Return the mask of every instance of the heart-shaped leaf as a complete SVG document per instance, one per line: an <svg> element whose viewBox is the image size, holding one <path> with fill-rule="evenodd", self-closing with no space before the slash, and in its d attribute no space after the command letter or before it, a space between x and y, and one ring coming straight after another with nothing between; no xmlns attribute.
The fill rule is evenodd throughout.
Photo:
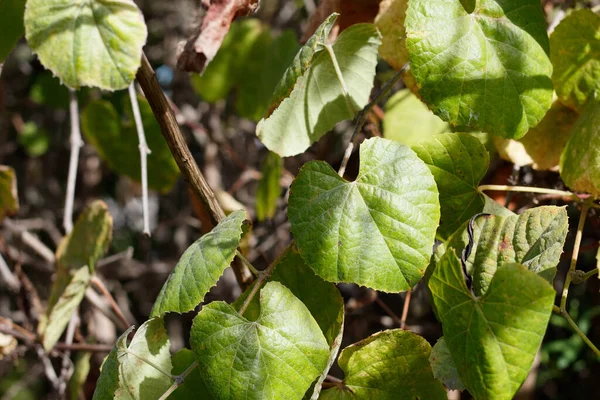
<svg viewBox="0 0 600 400"><path fill-rule="evenodd" d="M600 99L595 95L591 96L581 115L573 128L572 134L567 142L560 159L560 173L561 177L567 186L576 191L588 193L596 197L600 196L600 147L597 145L600 137Z"/></svg>
<svg viewBox="0 0 600 400"><path fill-rule="evenodd" d="M420 88L418 92L435 113L453 125L466 126L508 138L519 138L540 121L551 105L553 89L551 80L552 66L548 57L548 41L545 18L538 0L507 1L503 0L478 0L466 8L462 0L410 0L406 16L407 46L410 54L411 70Z"/></svg>
<svg viewBox="0 0 600 400"><path fill-rule="evenodd" d="M555 292L551 284L525 267L517 264L504 264L497 269L485 294L480 297L475 297L466 286L460 261L453 251L449 251L442 258L429 281L429 287L442 324L444 337L458 371L460 378L474 398L512 399L527 376L543 338L553 307Z"/></svg>
<svg viewBox="0 0 600 400"><path fill-rule="evenodd" d="M24 16L26 37L31 48L38 56L42 64L60 78L65 85L77 89L82 86L92 86L107 90L117 90L126 88L134 78L141 63L142 48L146 41L147 32L142 13L132 0L92 0L84 2L73 0L28 0Z"/></svg>
<svg viewBox="0 0 600 400"><path fill-rule="evenodd" d="M2 28L2 33L0 36L0 63L3 63L6 58L19 39L24 33L23 17L24 15L26 0L0 0L0 25Z"/></svg>
<svg viewBox="0 0 600 400"><path fill-rule="evenodd" d="M233 260L236 250L239 245L243 231L243 224L246 216L245 211L239 210L230 214L216 226L213 230L196 241L182 255L175 268L169 276L157 298L150 314L151 318L161 316L168 312L175 312L182 313L192 310L203 301L206 294L216 283L225 270Z"/></svg>
<svg viewBox="0 0 600 400"><path fill-rule="evenodd" d="M527 135L518 140L506 139L495 137L494 142L501 157L519 166L531 165L533 169L540 170L553 170L557 168L559 164L561 154L571 134L574 125L578 117L577 113L561 104L559 101L555 101L546 115L538 125L530 130Z"/></svg>
<svg viewBox="0 0 600 400"><path fill-rule="evenodd" d="M8 166L0 165L0 221L7 215L12 215L18 211L19 205L16 177L14 169Z"/></svg>
<svg viewBox="0 0 600 400"><path fill-rule="evenodd" d="M475 214L482 212L485 205L485 198L478 190L479 181L486 175L489 164L489 155L486 149L479 139L467 133L448 133L428 138L411 147L429 168L435 179L440 194L441 218L438 235L441 239L446 239Z"/></svg>
<svg viewBox="0 0 600 400"><path fill-rule="evenodd" d="M380 138L366 140L360 147L360 170L356 181L349 182L340 177L327 163L316 161L305 163L291 187L288 211L292 232L297 241L299 251L308 265L323 279L333 282L350 282L389 292L400 292L413 287L421 278L429 260L439 219L439 205L437 188L430 171L414 152L404 145Z"/></svg>
<svg viewBox="0 0 600 400"><path fill-rule="evenodd" d="M551 50L550 57L554 68L552 79L557 93L561 101L571 108L582 111L589 97L598 87L598 82L600 78L600 16L588 9L575 10L562 20L550 37Z"/></svg>
<svg viewBox="0 0 600 400"><path fill-rule="evenodd" d="M429 361L432 346L422 337L409 331L397 329L380 332L346 348L341 352L338 363L345 375L343 382L338 386L324 391L322 398L327 399L341 398L390 400L399 398L440 400L447 399L447 394L441 383L434 378Z"/></svg>
<svg viewBox="0 0 600 400"><path fill-rule="evenodd" d="M101 158L107 162L111 169L120 174L126 175L139 182L141 178L141 164L139 152L139 142L132 114L131 107L127 101L124 107L125 120L124 121L110 102L101 100L96 100L88 104L82 114L82 129L85 136L97 150ZM161 133L160 128L147 101L143 97L138 97L138 101L147 143L151 151L147 158L148 166L148 184L150 188L163 192L167 192L172 188L179 176L179 170L167 144Z"/></svg>
<svg viewBox="0 0 600 400"><path fill-rule="evenodd" d="M260 292L260 316L254 321L249 320L239 314L232 306L222 302L213 302L203 308L194 320L190 335L191 346L199 362L199 367L205 382L214 397L218 399L259 399L270 398L301 399L312 383L325 369L330 351L328 344L318 325L304 304L279 282L268 282Z"/></svg>
<svg viewBox="0 0 600 400"><path fill-rule="evenodd" d="M379 34L373 24L356 24L343 31L332 46L327 50L325 31L329 30L334 19L330 17L305 46L301 48L290 68L286 72L275 93L266 117L258 123L256 132L260 140L272 151L284 157L298 154L304 151L340 121L350 119L368 103L370 92L372 88L377 60L377 49L380 43Z"/></svg>
<svg viewBox="0 0 600 400"><path fill-rule="evenodd" d="M429 359L432 369L434 377L443 382L446 387L451 390L457 390L462 391L466 388L458 376L458 372L444 338L442 336L433 347Z"/></svg>

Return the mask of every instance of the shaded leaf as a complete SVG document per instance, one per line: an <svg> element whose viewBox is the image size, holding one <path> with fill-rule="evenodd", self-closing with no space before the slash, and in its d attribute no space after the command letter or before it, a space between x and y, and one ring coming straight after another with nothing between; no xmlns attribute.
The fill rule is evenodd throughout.
<svg viewBox="0 0 600 400"><path fill-rule="evenodd" d="M435 179L440 194L441 218L438 235L441 239L446 239L474 215L481 212L484 208L485 202L484 196L478 191L479 182L486 174L489 164L489 154L478 138L466 133L448 133L441 135L436 135L426 139L411 147L429 168Z"/></svg>
<svg viewBox="0 0 600 400"><path fill-rule="evenodd" d="M394 70L400 70L409 60L409 54L406 45L406 31L405 27L406 11L408 7L408 0L383 0L379 5L379 10L374 22L382 36L382 43L379 49L379 54Z"/></svg>
<svg viewBox="0 0 600 400"><path fill-rule="evenodd" d="M510 161L519 166L531 165L533 169L540 170L552 170L558 168L561 154L571 134L573 126L578 118L578 114L567 108L556 100L546 115L538 125L530 130L523 138L516 140L506 139L495 137L494 140L498 152L503 159Z"/></svg>
<svg viewBox="0 0 600 400"><path fill-rule="evenodd" d="M24 13L26 0L0 0L0 25L2 28L2 33L0 36L0 64L4 61L19 39L24 33L23 17Z"/></svg>
<svg viewBox="0 0 600 400"><path fill-rule="evenodd" d="M258 220L262 221L273 217L277 209L277 202L281 193L281 188L279 182L282 171L283 163L280 157L275 153L269 152L265 158L261 170L262 175L259 181L256 197L256 212Z"/></svg>
<svg viewBox="0 0 600 400"><path fill-rule="evenodd" d="M134 78L141 63L142 49L147 37L147 29L141 12L132 0L94 0L83 3L73 0L28 0L24 18L27 41L44 66L58 76L65 85L77 89L82 86L92 86L107 90L117 90L126 88Z"/></svg>
<svg viewBox="0 0 600 400"><path fill-rule="evenodd" d="M548 57L548 41L545 18L538 0L509 1L505 0L481 0L472 3L472 11L459 0L410 0L406 16L407 46L410 54L411 70L419 86L419 93L435 114L454 125L463 125L508 138L519 138L540 121L551 105L553 88L551 80L552 66Z"/></svg>
<svg viewBox="0 0 600 400"><path fill-rule="evenodd" d="M30 157L37 157L46 153L50 142L50 138L48 133L45 129L41 128L33 121L24 123L17 139L20 145L24 147L25 150Z"/></svg>
<svg viewBox="0 0 600 400"><path fill-rule="evenodd" d="M598 88L598 82L600 78L600 16L588 9L575 10L564 18L553 32L550 38L551 50L550 56L554 68L552 78L556 91L561 101L571 108L582 111L590 95Z"/></svg>
<svg viewBox="0 0 600 400"><path fill-rule="evenodd" d="M434 271L429 283L435 305L441 320L445 339L461 379L474 398L512 399L527 376L543 338L551 313L555 295L555 291L548 282L523 266L516 264L503 264L496 272L491 281L488 291L482 297L474 297L465 284L460 262L453 252L447 252L442 258L439 265Z"/></svg>
<svg viewBox="0 0 600 400"><path fill-rule="evenodd" d="M252 399L274 398L301 399L313 380L317 378L325 368L329 354L329 346L319 327L307 308L290 291L278 282L268 282L260 292L260 315L255 321L251 321L240 315L232 306L222 302L213 302L204 307L196 317L190 333L190 343L199 363L199 368L207 386L216 399L237 399L241 397Z"/></svg>
<svg viewBox="0 0 600 400"><path fill-rule="evenodd" d="M600 137L600 99L595 96L592 96L586 106L573 128L571 136L567 142L561 155L560 164L560 173L561 177L567 186L575 191L588 193L596 197L600 196L600 146L598 146L598 141Z"/></svg>
<svg viewBox="0 0 600 400"><path fill-rule="evenodd" d="M421 278L429 259L439 218L438 192L432 176L426 165L406 146L382 138L375 138L364 141L360 148L360 171L355 182L344 181L327 163L317 161L309 162L303 166L291 187L288 211L292 232L297 241L299 251L308 265L323 279L333 282L352 282L379 290L394 292L404 291L414 286Z"/></svg>
<svg viewBox="0 0 600 400"><path fill-rule="evenodd" d="M69 380L67 390L69 394L69 398L73 400L78 399L83 386L87 379L88 375L90 371L90 361L92 354L91 352L78 352L75 358L73 374Z"/></svg>
<svg viewBox="0 0 600 400"><path fill-rule="evenodd" d="M174 312L183 313L192 310L203 301L204 297L230 264L235 256L236 249L239 245L243 230L243 225L246 214L242 209L233 212L220 222L213 230L196 241L182 255L175 268L169 276L157 298L150 314L151 318L161 316L168 312Z"/></svg>
<svg viewBox="0 0 600 400"><path fill-rule="evenodd" d="M342 398L363 399L379 399L383 400L403 398L412 399L447 399L447 394L441 383L434 378L429 361L431 347L427 341L422 337L409 331L397 329L380 332L346 348L341 352L338 362L345 375L343 382L340 386L325 390L322 397L326 399Z"/></svg>
<svg viewBox="0 0 600 400"><path fill-rule="evenodd" d="M35 79L29 91L29 96L31 100L38 104L45 105L54 108L68 108L69 104L69 92L66 86L62 85L59 79L55 77L48 71L44 71L43 73L36 73Z"/></svg>
<svg viewBox="0 0 600 400"><path fill-rule="evenodd" d="M380 42L379 35L373 24L359 24L346 29L338 38L332 46L333 54L341 72L341 77L337 76L332 56L324 47L324 38L315 36L301 49L285 74L274 94L266 117L258 123L256 132L261 141L272 151L282 156L292 156L304 151L340 121L353 118L356 112L367 104L373 83L377 58L377 48ZM325 26L317 32L321 36L327 30ZM331 23L333 19L329 18L324 24Z"/></svg>
<svg viewBox="0 0 600 400"><path fill-rule="evenodd" d="M434 377L444 383L445 386L450 390L457 390L462 391L466 388L460 379L457 370L446 343L444 337L441 337L433 347L429 359L432 369Z"/></svg>
<svg viewBox="0 0 600 400"><path fill-rule="evenodd" d="M383 134L386 138L400 142L409 146L416 144L434 135L450 131L450 126L432 113L422 101L408 89L402 89L393 95L387 102L385 106L385 117L383 121Z"/></svg>
<svg viewBox="0 0 600 400"><path fill-rule="evenodd" d="M205 385L199 370L199 367L195 367L187 376L184 381L183 385L179 386L169 397L170 400L187 400L197 398L195 399L209 400L213 399ZM172 362L173 366L172 373L174 375L180 375L192 365L196 360L194 353L185 347L172 356Z"/></svg>
<svg viewBox="0 0 600 400"><path fill-rule="evenodd" d="M0 165L0 221L6 216L15 214L19 209L19 202L17 190L16 177L14 169L8 166Z"/></svg>
<svg viewBox="0 0 600 400"><path fill-rule="evenodd" d="M119 388L119 362L118 353L127 348L127 338L135 327L131 326L118 338L113 348L109 354L105 359L101 367L101 372L97 382L93 397L93 400L113 400L115 397L115 393Z"/></svg>
<svg viewBox="0 0 600 400"><path fill-rule="evenodd" d="M139 150L139 143L130 105L126 102L124 113L127 120L122 120L120 116L112 104L103 100L96 100L89 103L83 111L81 120L83 133L88 141L94 146L101 158L107 162L111 169L120 174L126 175L139 182L141 181L141 164ZM179 169L162 134L149 105L145 98L138 96L138 101L147 143L151 151L147 158L148 166L148 184L150 188L163 192L167 192L172 188L179 176Z"/></svg>

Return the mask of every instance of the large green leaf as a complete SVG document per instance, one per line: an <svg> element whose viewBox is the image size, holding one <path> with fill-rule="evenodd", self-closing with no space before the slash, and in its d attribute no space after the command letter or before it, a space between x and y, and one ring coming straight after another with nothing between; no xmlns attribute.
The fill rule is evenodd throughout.
<svg viewBox="0 0 600 400"><path fill-rule="evenodd" d="M8 166L0 165L0 221L7 215L11 215L17 212L19 208L19 204L17 188L16 177L14 169Z"/></svg>
<svg viewBox="0 0 600 400"><path fill-rule="evenodd" d="M583 112L573 128L572 134L567 142L560 159L560 175L567 186L576 191L588 193L596 197L600 197L600 147L598 144L600 137L600 99L596 95L591 96Z"/></svg>
<svg viewBox="0 0 600 400"><path fill-rule="evenodd" d="M304 165L291 187L288 212L292 231L297 241L300 254L317 275L330 282L352 282L379 290L394 292L404 291L414 286L421 278L429 259L440 214L437 188L430 171L414 152L404 145L380 138L366 140L360 147L360 171L355 182L344 181L327 163L316 161L310 162Z"/></svg>
<svg viewBox="0 0 600 400"><path fill-rule="evenodd" d="M65 85L75 89L84 86L92 86L107 90L124 89L131 83L141 63L142 48L146 41L147 32L142 13L132 0L92 0L84 2L73 0L28 0L25 12L25 29L27 41L44 66L58 76Z"/></svg>
<svg viewBox="0 0 600 400"><path fill-rule="evenodd" d="M443 336L441 337L433 347L429 359L434 377L443 382L446 387L451 390L457 390L461 391L465 389L465 387L461 380L447 345Z"/></svg>
<svg viewBox="0 0 600 400"><path fill-rule="evenodd" d="M463 125L508 138L519 138L540 121L550 107L552 99L551 65L548 55L548 41L545 18L539 0L481 0L470 3L472 7L466 7L467 2L459 0L410 0L406 16L407 44L410 55L411 69L420 88L418 92L435 113L453 125Z"/></svg>
<svg viewBox="0 0 600 400"><path fill-rule="evenodd" d="M321 279L308 267L295 249L290 248L278 259L269 280L281 283L293 293L307 308L321 329L330 347L330 353L328 364L317 381L313 383L309 394L313 399L317 398L321 389L321 384L325 379L330 368L335 361L341 344L344 320L344 302L337 288L332 284ZM247 319L254 320L260 316L260 304L258 298L254 297L244 313ZM240 309L252 287L250 287L232 304L236 309Z"/></svg>
<svg viewBox="0 0 600 400"><path fill-rule="evenodd" d="M573 12L561 21L550 37L551 51L550 56L554 68L552 79L557 93L561 101L568 106L578 110L582 110L590 95L597 89L600 76L600 16L588 9L581 9Z"/></svg>
<svg viewBox="0 0 600 400"><path fill-rule="evenodd" d="M543 206L527 210L522 215L502 216L493 215L477 217L473 223L472 250L466 262L467 271L473 277L473 290L476 296L482 295L488 290L495 272L504 263L520 263L549 282L553 281L563 248L568 230L568 217L565 207ZM465 227L457 232L447 241L447 249L460 255L469 241L468 229Z"/></svg>
<svg viewBox="0 0 600 400"><path fill-rule="evenodd" d="M260 292L260 316L254 321L249 320L239 314L232 306L222 302L213 302L203 308L194 320L190 335L190 342L199 362L199 367L207 386L216 399L236 399L240 398L255 399L272 398L301 399L311 384L326 367L329 354L329 346L318 325L304 304L279 282L268 282Z"/></svg>
<svg viewBox="0 0 600 400"><path fill-rule="evenodd" d="M514 395L527 376L543 338L552 310L555 292L551 284L523 266L516 264L503 264L496 272L486 293L480 297L475 297L466 286L460 261L453 252L447 252L434 272L429 282L434 302L441 320L445 339L461 379L474 398L485 399L512 399Z"/></svg>
<svg viewBox="0 0 600 400"><path fill-rule="evenodd" d="M397 329L380 332L346 348L341 352L338 363L345 375L344 382L337 387L329 389L323 392L323 398L376 399L380 400L393 399L447 399L447 394L441 383L434 378L429 361L432 346L422 337L409 331ZM339 396L335 396L340 391Z"/></svg>
<svg viewBox="0 0 600 400"><path fill-rule="evenodd" d="M475 214L482 212L485 205L485 198L478 190L479 181L486 175L489 164L489 155L486 149L479 139L467 133L448 133L428 138L413 146L412 148L431 170L437 184L440 195L441 217L438 235L441 239L446 239Z"/></svg>
<svg viewBox="0 0 600 400"><path fill-rule="evenodd" d="M192 399L211 400L213 399L205 385L198 367L195 367L185 379L183 385L179 386L169 397L169 400L188 400ZM173 355L172 360L173 367L172 372L173 375L177 375L181 374L186 370L191 367L196 360L195 354L191 350L184 348Z"/></svg>
<svg viewBox="0 0 600 400"><path fill-rule="evenodd" d="M277 209L277 202L281 193L280 181L283 165L281 157L275 153L269 152L265 158L261 170L262 175L259 182L256 197L256 213L259 221L263 221L274 216Z"/></svg>
<svg viewBox="0 0 600 400"><path fill-rule="evenodd" d="M450 131L450 126L432 113L422 101L408 89L402 89L393 95L387 102L385 106L385 117L383 121L383 135L387 138L410 146L418 143L434 135Z"/></svg>
<svg viewBox="0 0 600 400"><path fill-rule="evenodd" d="M239 245L243 231L243 225L246 215L244 210L238 210L230 214L211 231L192 244L183 254L161 290L150 313L151 317L161 316L168 312L176 312L180 313L191 311L203 301L205 295L216 282L233 260L236 250Z"/></svg>
<svg viewBox="0 0 600 400"><path fill-rule="evenodd" d="M516 140L495 137L494 142L501 157L519 166L531 165L535 170L545 170L556 169L559 164L561 154L571 134L573 126L578 118L578 114L572 110L562 105L559 101L555 101L546 115L538 125L530 130L523 138Z"/></svg>
<svg viewBox="0 0 600 400"><path fill-rule="evenodd" d="M110 101L96 100L88 104L82 114L82 129L86 139L90 141L99 153L100 157L106 161L112 170L120 174L127 175L137 181L141 181L141 164L139 150L139 142L134 121L132 115L131 107L128 102L124 107L125 120L123 120ZM150 188L163 192L169 191L178 179L179 169L162 134L146 98L138 97L138 101L147 143L151 151L147 158L148 168L148 184Z"/></svg>
<svg viewBox="0 0 600 400"><path fill-rule="evenodd" d="M0 0L0 26L2 30L0 37L0 64L4 61L18 40L24 33L23 19L26 0Z"/></svg>
<svg viewBox="0 0 600 400"><path fill-rule="evenodd" d="M291 67L286 72L274 96L270 107L273 111L258 123L256 132L261 141L272 151L282 156L292 156L304 151L340 121L353 118L355 114L367 104L373 84L377 59L377 49L380 43L379 34L373 24L356 24L343 31L332 46L332 54L324 48L325 41L308 42L299 52ZM335 72L338 65L341 77ZM312 43L309 51L305 50Z"/></svg>

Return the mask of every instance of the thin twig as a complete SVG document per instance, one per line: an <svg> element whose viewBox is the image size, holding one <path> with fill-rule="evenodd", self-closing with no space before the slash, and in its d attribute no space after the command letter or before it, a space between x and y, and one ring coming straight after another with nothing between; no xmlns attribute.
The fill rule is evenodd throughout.
<svg viewBox="0 0 600 400"><path fill-rule="evenodd" d="M391 317L395 324L396 323L399 327L401 324L401 320L386 303L377 296L375 299L375 302Z"/></svg>
<svg viewBox="0 0 600 400"><path fill-rule="evenodd" d="M43 350L42 346L36 346L36 351L42 362L44 366L45 373L48 380L52 385L55 390L59 390L60 382L52 363L47 354Z"/></svg>
<svg viewBox="0 0 600 400"><path fill-rule="evenodd" d="M545 188L522 186L496 185L482 185L478 187L479 192L490 191L501 191L535 193L557 195L563 197L567 197L579 202L583 201L576 194L571 192L553 189Z"/></svg>
<svg viewBox="0 0 600 400"><path fill-rule="evenodd" d="M109 302L113 311L117 316L121 320L125 326L129 327L130 325L120 308L113 297L103 283L98 277L95 276L91 278L91 284L100 291Z"/></svg>
<svg viewBox="0 0 600 400"><path fill-rule="evenodd" d="M412 291L410 288L406 293L405 299L404 301L403 310L401 318L400 327L401 329L405 329L406 325L407 316L408 316L409 307L412 295Z"/></svg>
<svg viewBox="0 0 600 400"><path fill-rule="evenodd" d="M580 336L580 337L597 356L600 357L600 350L596 347L582 330L578 326L573 320L565 309L563 312L559 307L553 305L553 312L564 317L567 321L576 334Z"/></svg>
<svg viewBox="0 0 600 400"><path fill-rule="evenodd" d="M156 78L155 73L145 55L142 55L141 66L137 73L136 78L144 93L161 128L162 133L182 174L191 187L196 197L201 203L209 214L211 221L215 226L225 217L225 213L194 159L188 147L184 137L179 127L173 111ZM232 267L239 285L244 290L252 281L252 275L246 266L241 262L234 261Z"/></svg>
<svg viewBox="0 0 600 400"><path fill-rule="evenodd" d="M148 198L148 182L147 157L152 151L148 148L139 106L135 89L135 83L133 80L128 89L131 104L138 137L141 163L142 198L143 216L143 233L150 237L149 211Z"/></svg>
<svg viewBox="0 0 600 400"><path fill-rule="evenodd" d="M116 316L114 312L111 311L112 309L103 299L93 288L90 287L85 290L85 296L86 300L90 302L97 309L117 326L123 330L125 330L130 326Z"/></svg>
<svg viewBox="0 0 600 400"><path fill-rule="evenodd" d="M132 260L134 249L130 246L125 250L106 257L98 261L96 267L98 269L105 267L108 265L119 262L125 260Z"/></svg>
<svg viewBox="0 0 600 400"><path fill-rule="evenodd" d="M71 350L67 349L64 353L62 357L61 372L60 372L58 393L60 397L64 397L67 387L67 383L71 376L73 372L73 364L70 359L71 354ZM65 339L65 344L70 345L73 343L73 339L75 332L76 327L79 321L78 312L77 308L73 313L67 327Z"/></svg>
<svg viewBox="0 0 600 400"><path fill-rule="evenodd" d="M175 380L173 384L169 388L159 399L160 400L164 400L168 398L179 386L183 385L185 379L192 371L194 369L198 366L198 362L194 361L184 372L179 375L175 376Z"/></svg>
<svg viewBox="0 0 600 400"><path fill-rule="evenodd" d="M69 105L71 126L70 144L71 148L66 195L63 222L63 226L67 234L71 232L73 225L73 208L78 165L80 148L83 146L83 142L80 130L79 113L78 101L77 99L76 92L72 89L70 89L70 101Z"/></svg>
<svg viewBox="0 0 600 400"><path fill-rule="evenodd" d="M107 353L112 350L113 346L109 345L96 344L80 343L67 344L60 342L54 346L55 349L64 351L68 350L75 351L94 352L103 353Z"/></svg>
<svg viewBox="0 0 600 400"><path fill-rule="evenodd" d="M0 256L0 275L3 281L5 281L9 289L17 293L20 288L20 283L17 277L13 273L8 266L1 254Z"/></svg>
<svg viewBox="0 0 600 400"><path fill-rule="evenodd" d="M353 150L355 143L354 143L358 135L362 129L372 108L376 105L402 76L403 72L409 67L409 63L406 63L392 78L392 79L385 84L380 91L358 114L355 119L355 127L347 147L338 172L339 176L343 177L348 162Z"/></svg>
<svg viewBox="0 0 600 400"><path fill-rule="evenodd" d="M34 235L25 229L21 227L13 221L9 219L4 219L3 223L9 230L15 234L20 236L22 242L33 250L45 260L49 263L53 264L55 261L55 256L54 252L50 249Z"/></svg>
<svg viewBox="0 0 600 400"><path fill-rule="evenodd" d="M260 275L260 271L258 271L244 255L237 249L236 250L236 254L246 265L254 275L258 277Z"/></svg>

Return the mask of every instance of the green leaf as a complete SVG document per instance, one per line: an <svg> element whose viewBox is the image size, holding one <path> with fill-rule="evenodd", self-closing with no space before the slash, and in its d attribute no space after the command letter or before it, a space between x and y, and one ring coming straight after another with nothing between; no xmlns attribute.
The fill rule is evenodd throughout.
<svg viewBox="0 0 600 400"><path fill-rule="evenodd" d="M553 89L551 80L552 66L548 57L548 41L545 18L538 0L509 1L505 0L478 0L471 13L467 10L460 0L411 0L406 14L407 46L410 54L411 70L420 88L419 93L435 114L454 125L463 125L508 138L519 138L539 122L551 106Z"/></svg>
<svg viewBox="0 0 600 400"><path fill-rule="evenodd" d="M379 55L391 66L396 70L400 70L409 60L409 55L406 46L406 32L405 25L406 11L408 7L408 0L382 0L379 6L379 11L374 21L375 24L382 36L382 42L379 48Z"/></svg>
<svg viewBox="0 0 600 400"><path fill-rule="evenodd" d="M551 50L550 57L554 68L552 79L557 93L561 101L569 107L581 111L584 107L589 97L598 87L598 82L600 78L600 17L588 8L574 11L561 21L550 37Z"/></svg>
<svg viewBox="0 0 600 400"><path fill-rule="evenodd" d="M409 146L416 144L434 135L450 131L450 126L432 113L422 101L408 89L402 89L393 95L387 102L385 106L385 117L383 121L383 134L386 138L400 142Z"/></svg>
<svg viewBox="0 0 600 400"><path fill-rule="evenodd" d="M101 100L89 102L82 114L82 129L86 138L97 150L101 158L107 162L111 169L120 174L126 175L139 182L141 174L141 164L139 152L139 142L130 104L126 102L124 113L126 120L122 120L113 105L107 101ZM161 133L160 127L156 121L148 102L142 97L138 97L138 101L146 139L151 152L148 156L148 184L150 188L165 193L171 189L179 177L179 170L167 144Z"/></svg>
<svg viewBox="0 0 600 400"><path fill-rule="evenodd" d="M597 143L600 137L600 100L596 96L592 96L586 106L573 128L572 134L566 144L561 156L560 163L560 173L561 177L567 186L575 191L588 193L595 197L600 196L600 148Z"/></svg>
<svg viewBox="0 0 600 400"><path fill-rule="evenodd" d="M256 132L260 140L272 151L282 156L292 156L304 151L340 121L353 118L357 111L363 108L368 102L374 79L377 60L377 48L380 43L379 34L373 24L356 24L343 31L332 46L333 57L324 47L325 42L318 39L314 42L309 41L299 52L291 67L287 70L273 98L267 116L258 123ZM340 66L341 76L336 74L336 66ZM317 31L317 36L323 32Z"/></svg>
<svg viewBox="0 0 600 400"><path fill-rule="evenodd" d="M203 308L194 320L190 335L191 346L197 357L201 373L208 388L217 399L236 399L240 398L255 399L272 398L301 399L311 384L326 367L329 354L329 346L318 325L304 304L292 294L290 290L277 282L268 282L260 292L260 314L256 321L251 321L240 315L232 306L222 302L213 302Z"/></svg>
<svg viewBox="0 0 600 400"><path fill-rule="evenodd" d="M380 332L346 348L341 352L338 363L345 375L343 386L328 389L323 392L323 398L339 398L391 400L400 398L413 399L447 400L447 394L441 383L434 378L429 361L431 347L427 341L422 337L409 331L397 329Z"/></svg>
<svg viewBox="0 0 600 400"><path fill-rule="evenodd" d="M461 380L447 345L443 336L441 337L433 347L429 359L432 369L434 377L444 383L445 386L450 390L456 390L463 391L465 387Z"/></svg>
<svg viewBox="0 0 600 400"><path fill-rule="evenodd" d="M480 216L473 222L473 245L471 253L466 262L467 271L473 278L473 292L479 296L485 294L489 287L496 270L504 263L518 263L523 265L551 283L556 273L556 267L559 263L568 230L568 217L565 207L542 206L527 210L522 215L504 216ZM449 239L447 247L454 250L456 254L460 254L469 241L467 228L458 231Z"/></svg>
<svg viewBox="0 0 600 400"><path fill-rule="evenodd" d="M119 388L119 360L118 353L127 348L127 338L135 327L131 326L118 338L113 348L102 364L101 368L101 372L97 382L93 397L93 400L113 400L115 397L115 393Z"/></svg>
<svg viewBox="0 0 600 400"><path fill-rule="evenodd" d="M332 284L321 279L308 267L295 249L290 248L279 257L268 281L280 282L293 293L307 308L321 329L330 347L330 355L327 367L323 370L321 375L309 390L312 399L316 399L321 389L321 384L325 379L330 368L335 361L342 341L344 318L344 302L337 288ZM250 320L256 320L260 314L260 306L258 298L254 297L243 315ZM233 303L234 309L239 310L243 304L252 288L251 286Z"/></svg>
<svg viewBox="0 0 600 400"><path fill-rule="evenodd" d="M239 245L243 231L243 226L246 215L242 209L230 214L211 231L192 244L183 254L161 290L150 313L151 317L161 316L168 312L174 312L183 313L192 310L204 300L204 296L216 282L233 260L236 250Z"/></svg>
<svg viewBox="0 0 600 400"><path fill-rule="evenodd" d="M185 400L194 399L211 400L213 399L205 385L199 370L199 367L195 367L185 379L183 385L179 386L169 397L169 400ZM172 372L173 375L180 375L192 365L197 360L194 354L191 350L184 348L177 352L172 358L173 367Z"/></svg>
<svg viewBox="0 0 600 400"><path fill-rule="evenodd" d="M429 282L434 302L441 320L445 339L461 379L474 398L512 399L527 376L543 338L551 313L555 295L553 287L546 281L525 267L515 264L503 264L496 272L486 293L480 297L474 297L465 284L460 262L453 252L447 252L434 272Z"/></svg>
<svg viewBox="0 0 600 400"><path fill-rule="evenodd" d="M297 241L299 251L308 265L323 279L333 282L350 282L389 292L400 292L413 287L421 278L429 260L440 215L437 189L433 177L425 164L406 146L382 138L375 138L365 141L360 148L360 171L355 182L344 181L327 163L317 161L309 162L303 166L291 187L288 211L292 232Z"/></svg>
<svg viewBox="0 0 600 400"><path fill-rule="evenodd" d="M428 138L411 147L428 166L436 181L440 195L441 213L441 220L437 235L442 239L446 239L475 214L482 212L485 204L484 196L478 191L479 182L485 175L489 166L489 154L479 139L467 133L448 133Z"/></svg>
<svg viewBox="0 0 600 400"><path fill-rule="evenodd" d="M497 137L494 138L494 142L501 157L519 166L531 165L535 170L553 170L559 167L560 156L571 134L573 126L578 118L578 114L570 109L564 106L556 100L546 115L538 125L530 130L527 135L518 140L505 139Z"/></svg>
<svg viewBox="0 0 600 400"><path fill-rule="evenodd" d="M42 336L42 343L46 351L50 351L62 335L74 312L80 304L89 285L91 277L89 266L82 266L73 273L67 276L65 280L60 281L62 291L56 300L48 310L47 317ZM57 285L53 285L52 294L56 293Z"/></svg>
<svg viewBox="0 0 600 400"><path fill-rule="evenodd" d="M146 41L147 32L142 13L132 0L94 0L83 2L72 0L28 0L24 16L26 37L31 48L38 56L42 64L60 78L65 85L77 89L82 86L92 86L107 90L117 90L126 88L134 78L141 63L142 48Z"/></svg>
<svg viewBox="0 0 600 400"><path fill-rule="evenodd" d="M273 217L277 209L277 202L281 193L281 188L279 182L282 173L283 163L280 157L275 153L269 152L263 162L261 170L262 175L259 181L256 197L256 212L258 220L262 221Z"/></svg>
<svg viewBox="0 0 600 400"><path fill-rule="evenodd" d="M19 38L23 36L24 32L23 18L26 0L0 0L0 25L2 28L2 33L0 36L0 64L3 63L6 58L17 42Z"/></svg>
<svg viewBox="0 0 600 400"><path fill-rule="evenodd" d="M67 390L69 394L69 399L78 399L83 386L87 379L88 375L90 371L90 361L92 354L91 352L79 352L76 356L74 363L74 368L73 373L69 381Z"/></svg>
<svg viewBox="0 0 600 400"><path fill-rule="evenodd" d="M37 157L46 153L49 147L50 139L48 132L44 129L39 127L34 121L30 121L23 124L22 129L17 138L20 145L23 146L27 154L31 157Z"/></svg>
<svg viewBox="0 0 600 400"><path fill-rule="evenodd" d="M17 190L16 177L14 169L8 166L0 165L0 221L6 216L15 214L19 209L19 203Z"/></svg>

